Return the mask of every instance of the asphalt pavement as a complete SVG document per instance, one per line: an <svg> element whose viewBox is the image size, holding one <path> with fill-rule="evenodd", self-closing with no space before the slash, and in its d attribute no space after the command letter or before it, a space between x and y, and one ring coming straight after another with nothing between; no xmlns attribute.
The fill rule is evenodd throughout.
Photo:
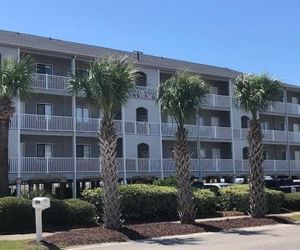
<svg viewBox="0 0 300 250"><path fill-rule="evenodd" d="M278 224L276 225L272 225L248 228L235 229L226 232L210 233L202 233L186 235L182 236L164 237L153 239L132 242L120 243L111 243L73 248L68 248L74 250L131 250L166 250L170 249L175 250L250 250L300 250L300 224Z"/></svg>

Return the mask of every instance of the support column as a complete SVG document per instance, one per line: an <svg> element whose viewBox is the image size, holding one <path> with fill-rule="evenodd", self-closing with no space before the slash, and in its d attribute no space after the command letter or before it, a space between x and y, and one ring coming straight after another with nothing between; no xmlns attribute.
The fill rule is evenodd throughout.
<svg viewBox="0 0 300 250"><path fill-rule="evenodd" d="M123 182L126 186L127 182L127 176L126 159L126 138L125 133L126 135L125 130L125 109L123 104L122 109L122 122L123 138L122 144L123 146Z"/></svg>
<svg viewBox="0 0 300 250"><path fill-rule="evenodd" d="M228 85L229 83L229 88L230 106L230 121L231 133L232 143L231 147L232 151L232 157L233 175L233 181L235 180L236 174L235 157L235 143L234 132L233 123L233 100L232 96L233 92L233 84L232 80L229 80Z"/></svg>
<svg viewBox="0 0 300 250"><path fill-rule="evenodd" d="M162 119L161 108L161 104L162 103L158 102L159 116L159 132L160 148L160 163L161 175L161 179L165 178L164 177L164 170L163 153L163 148L162 131ZM158 77L157 79L158 83L158 87L160 84L160 71L158 68Z"/></svg>
<svg viewBox="0 0 300 250"><path fill-rule="evenodd" d="M21 191L21 154L20 143L21 125L21 109L19 89L17 92L17 98L16 102L17 114L17 160L18 164L17 175L17 196L20 197ZM20 60L20 48L18 48L18 58L16 59Z"/></svg>
<svg viewBox="0 0 300 250"><path fill-rule="evenodd" d="M286 148L286 154L288 162L288 169L289 167L288 174L289 178L291 178L291 160L290 151L289 134L289 125L287 109L287 91L285 87L284 89L284 97L285 113L285 127L287 143Z"/></svg>
<svg viewBox="0 0 300 250"><path fill-rule="evenodd" d="M77 170L76 151L76 97L74 94L72 97L72 109L73 127L73 139L72 144L73 150L73 164L74 168L73 173L73 198L76 198L77 196L77 190L76 186L77 178ZM76 67L75 63L76 57L74 56L71 62L71 68L72 74L75 74Z"/></svg>

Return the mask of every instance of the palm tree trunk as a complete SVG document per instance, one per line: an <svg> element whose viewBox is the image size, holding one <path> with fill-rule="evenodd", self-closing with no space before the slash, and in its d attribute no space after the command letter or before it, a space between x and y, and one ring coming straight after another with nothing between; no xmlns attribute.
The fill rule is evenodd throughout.
<svg viewBox="0 0 300 250"><path fill-rule="evenodd" d="M193 199L191 183L190 178L191 178L190 174L191 162L190 154L188 150L188 144L187 140L188 132L185 128L178 127L178 130L176 134L176 143L174 151L174 156L176 164L177 186L178 191L177 195L178 203L178 212L181 223L189 224L193 224L195 220L196 210L193 204Z"/></svg>
<svg viewBox="0 0 300 250"><path fill-rule="evenodd" d="M118 177L116 157L116 149L118 136L112 120L104 117L101 123L101 126L99 132L99 140L101 164L103 181L103 194L102 198L104 214L103 221L104 219L104 227L112 229L118 229L122 226L121 219L120 202L119 198L118 185Z"/></svg>
<svg viewBox="0 0 300 250"><path fill-rule="evenodd" d="M9 117L5 116L6 117L2 117L0 114L0 197L8 196L9 192L9 185L8 172L9 168L8 157L8 142L9 122Z"/></svg>
<svg viewBox="0 0 300 250"><path fill-rule="evenodd" d="M265 185L264 181L263 160L263 153L262 136L261 125L259 119L253 119L248 136L249 149L248 153L249 157L250 171L250 212L252 217L256 218L260 218L265 216L266 208Z"/></svg>

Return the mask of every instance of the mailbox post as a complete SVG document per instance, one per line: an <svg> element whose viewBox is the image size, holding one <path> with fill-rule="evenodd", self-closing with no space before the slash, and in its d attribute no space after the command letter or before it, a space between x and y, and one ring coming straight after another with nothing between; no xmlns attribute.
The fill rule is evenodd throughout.
<svg viewBox="0 0 300 250"><path fill-rule="evenodd" d="M36 241L39 242L43 239L42 234L42 211L50 207L50 199L45 197L37 197L32 200L32 205L34 209L35 207L35 212L36 230Z"/></svg>

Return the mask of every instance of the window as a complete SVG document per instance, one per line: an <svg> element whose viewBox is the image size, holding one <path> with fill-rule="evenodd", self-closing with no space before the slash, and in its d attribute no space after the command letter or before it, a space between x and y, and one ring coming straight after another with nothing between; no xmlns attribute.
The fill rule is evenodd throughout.
<svg viewBox="0 0 300 250"><path fill-rule="evenodd" d="M174 147L168 147L169 157L172 158L174 157Z"/></svg>
<svg viewBox="0 0 300 250"><path fill-rule="evenodd" d="M89 71L86 69L77 68L75 74L76 72L76 76L83 77L87 77L89 75Z"/></svg>
<svg viewBox="0 0 300 250"><path fill-rule="evenodd" d="M138 158L149 158L149 146L147 144L143 143L142 143L138 145Z"/></svg>
<svg viewBox="0 0 300 250"><path fill-rule="evenodd" d="M281 154L281 160L286 160L286 151L282 151Z"/></svg>
<svg viewBox="0 0 300 250"><path fill-rule="evenodd" d="M146 87L147 85L147 77L145 73L143 72L137 72L136 75L136 84L137 86L141 86Z"/></svg>
<svg viewBox="0 0 300 250"><path fill-rule="evenodd" d="M268 130L269 129L269 125L267 121L262 121L261 124L261 128L264 130Z"/></svg>
<svg viewBox="0 0 300 250"><path fill-rule="evenodd" d="M280 123L280 130L283 131L285 130L285 123L281 122L283 123Z"/></svg>
<svg viewBox="0 0 300 250"><path fill-rule="evenodd" d="M81 158L90 158L90 145L76 145L76 157Z"/></svg>
<svg viewBox="0 0 300 250"><path fill-rule="evenodd" d="M243 150L243 159L248 159L248 147L244 147Z"/></svg>
<svg viewBox="0 0 300 250"><path fill-rule="evenodd" d="M47 115L51 116L52 114L52 104L38 103L37 104L37 114L40 115Z"/></svg>
<svg viewBox="0 0 300 250"><path fill-rule="evenodd" d="M80 122L88 122L89 115L89 111L88 108L82 107L77 107L76 109L76 113L77 121Z"/></svg>
<svg viewBox="0 0 300 250"><path fill-rule="evenodd" d="M217 96L218 92L218 88L214 86L210 86L209 88L210 90L210 94L216 94Z"/></svg>
<svg viewBox="0 0 300 250"><path fill-rule="evenodd" d="M36 64L36 72L42 74L48 74L52 75L53 73L53 67L52 65L44 64Z"/></svg>
<svg viewBox="0 0 300 250"><path fill-rule="evenodd" d="M263 151L263 159L265 160L269 160L269 155L270 157L269 152L270 151Z"/></svg>
<svg viewBox="0 0 300 250"><path fill-rule="evenodd" d="M136 110L136 121L147 122L148 120L148 113L147 109L141 107L137 109Z"/></svg>
<svg viewBox="0 0 300 250"><path fill-rule="evenodd" d="M243 116L241 119L241 127L244 128L249 128L249 118L247 116Z"/></svg>
<svg viewBox="0 0 300 250"><path fill-rule="evenodd" d="M52 145L50 144L37 144L37 157L49 158L52 157Z"/></svg>

